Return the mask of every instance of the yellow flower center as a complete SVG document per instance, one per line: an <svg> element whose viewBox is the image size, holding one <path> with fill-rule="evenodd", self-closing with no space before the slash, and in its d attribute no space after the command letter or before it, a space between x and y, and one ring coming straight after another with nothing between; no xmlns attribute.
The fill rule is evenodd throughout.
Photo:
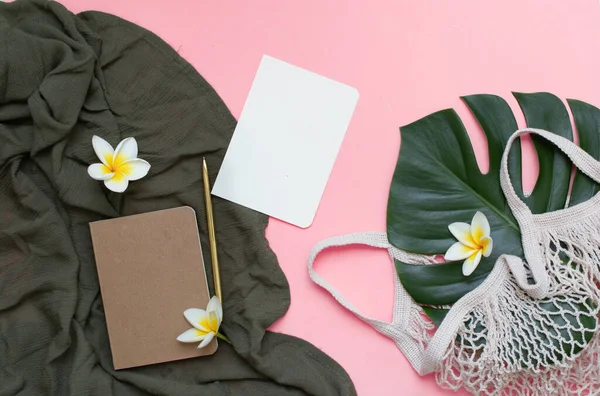
<svg viewBox="0 0 600 396"><path fill-rule="evenodd" d="M123 180L128 175L132 173L134 169L131 163L126 162L127 158L121 154L114 156L111 154L106 154L105 157L106 162L109 164L108 166L104 165L103 170L104 174L114 173L113 179L118 182Z"/></svg>
<svg viewBox="0 0 600 396"><path fill-rule="evenodd" d="M213 311L207 315L201 318L198 323L203 328L208 330L208 333L201 330L197 330L197 336L203 336L210 332L215 333L218 331L219 324L217 315Z"/></svg>

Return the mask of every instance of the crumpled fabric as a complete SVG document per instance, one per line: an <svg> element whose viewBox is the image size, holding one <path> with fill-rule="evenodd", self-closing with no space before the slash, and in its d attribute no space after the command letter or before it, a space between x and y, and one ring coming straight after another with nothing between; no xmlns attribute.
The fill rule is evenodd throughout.
<svg viewBox="0 0 600 396"><path fill-rule="evenodd" d="M202 156L207 158L211 181L215 179L237 122L209 84L175 51L153 33L117 17L95 11L74 15L56 1L18 0L13 3L0 3L0 395L218 395L356 395L353 385L345 371L327 355L301 339L265 330L285 313L290 303L289 286L265 237L267 216L215 197L213 201L219 248L225 317L222 328L234 345L221 342L214 356L114 371L89 231L89 222L186 205L196 209L202 240L207 240L201 165ZM90 141L95 134L114 144L131 135L137 139L141 156L153 165L147 177L132 183L124 194L113 193L87 175L87 166L97 160ZM212 290L212 269L207 265L207 275ZM204 243L204 257L211 255Z"/></svg>

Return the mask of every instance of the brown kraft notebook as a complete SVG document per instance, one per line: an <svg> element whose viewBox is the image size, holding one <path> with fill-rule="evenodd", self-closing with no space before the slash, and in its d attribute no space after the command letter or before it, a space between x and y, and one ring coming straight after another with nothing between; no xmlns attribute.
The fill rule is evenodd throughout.
<svg viewBox="0 0 600 396"><path fill-rule="evenodd" d="M180 343L176 338L191 326L182 313L189 308L205 309L210 299L195 211L187 206L90 223L91 234L114 366L115 370L213 354L217 348L217 338L200 350L195 343Z"/></svg>

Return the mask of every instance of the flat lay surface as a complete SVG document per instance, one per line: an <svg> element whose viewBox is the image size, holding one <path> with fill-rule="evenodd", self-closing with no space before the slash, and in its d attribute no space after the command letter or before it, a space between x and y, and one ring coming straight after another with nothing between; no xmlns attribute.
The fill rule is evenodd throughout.
<svg viewBox="0 0 600 396"><path fill-rule="evenodd" d="M290 300L289 284L265 236L268 216L221 199L208 206L203 181L215 177L235 127L235 119L210 85L169 45L154 34L117 16L96 11L75 15L57 1L21 0L0 5L0 53L0 70L8 71L2 80L0 143L0 226L0 385L2 394L68 395L75 394L106 396L196 394L209 395L320 396L357 395L350 378L338 363L313 345L295 336L264 331L288 311ZM222 282L222 304L212 298L204 307L192 294L188 303L163 310L145 298L144 307L127 316L128 320L144 314L145 320L164 321L170 317L179 323L160 344L172 343L169 354L184 342L189 350L208 346L215 336L226 334L217 354L116 371L108 332L110 312L102 307L120 294L113 289L102 295L95 255L103 250L90 237L91 222L189 205L196 213L199 238L208 242L210 212L218 219L219 266ZM174 303L177 299L160 292L168 273L145 266L144 273L151 281L142 293L130 289L128 301L144 298L145 291L153 289L163 296L158 305ZM161 243L154 252L155 265L176 265L177 258L167 252L168 240L178 238L164 225L159 225ZM152 239L127 227L116 233L123 236L110 242L115 252L129 238ZM213 258L209 246L202 244L203 257L211 257L211 265L205 265L209 286L213 285ZM116 283L143 283L140 276L122 271ZM127 255L118 253L111 267L125 266L133 272L135 264L125 262ZM151 332L124 326L142 340ZM120 191L131 180L125 196L110 190L106 184ZM187 231L187 239L198 247L198 237ZM144 160L149 163L152 177L144 177ZM130 243L126 253L134 256L136 247Z"/></svg>
<svg viewBox="0 0 600 396"><path fill-rule="evenodd" d="M266 235L291 286L291 305L287 314L273 326L272 330L298 336L314 344L342 365L353 379L359 395L435 395L456 394L439 389L431 376L420 378L391 340L380 335L341 308L336 301L309 280L306 261L311 247L323 238L352 232L385 230L387 197L401 141L398 128L436 111L453 106L465 122L482 170L487 168L486 140L459 96L485 92L502 96L513 107L520 127L525 123L511 92L551 92L563 98L578 98L600 107L600 6L596 0L506 0L501 2L459 1L398 1L360 2L314 0L299 2L257 1L250 3L235 1L203 2L179 0L170 1L64 0L63 4L72 11L97 10L115 14L152 31L176 49L212 85L237 119L240 114L261 59L264 53L356 88L361 95L312 226L305 230L271 218ZM351 248L321 254L315 268L364 312L381 319L391 320L393 268L385 251ZM524 144L524 186L529 191L535 182L537 163L531 156L531 145Z"/></svg>

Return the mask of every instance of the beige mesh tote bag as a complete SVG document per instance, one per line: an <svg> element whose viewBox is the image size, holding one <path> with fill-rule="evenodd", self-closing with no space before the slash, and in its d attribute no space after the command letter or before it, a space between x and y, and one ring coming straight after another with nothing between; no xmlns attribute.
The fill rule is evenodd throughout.
<svg viewBox="0 0 600 396"><path fill-rule="evenodd" d="M404 252L390 245L385 233L369 232L334 237L320 242L312 248L308 262L310 279L330 293L340 304L381 333L392 339L420 375L434 374L440 387L457 390L461 387L474 394L493 395L600 395L600 337L597 331L600 299L600 194L581 204L553 212L534 215L515 193L507 169L508 156L512 143L523 134L536 134L556 146L566 154L577 168L600 184L600 163L572 142L553 133L538 129L526 128L516 131L509 140L503 155L500 172L501 185L508 204L520 226L525 259L503 254L485 281L454 304L437 330L407 293L396 275L394 282L394 310L391 322L381 321L362 314L313 269L313 264L318 254L329 247L362 244L387 249L391 257L413 264L434 265L433 258Z"/></svg>

